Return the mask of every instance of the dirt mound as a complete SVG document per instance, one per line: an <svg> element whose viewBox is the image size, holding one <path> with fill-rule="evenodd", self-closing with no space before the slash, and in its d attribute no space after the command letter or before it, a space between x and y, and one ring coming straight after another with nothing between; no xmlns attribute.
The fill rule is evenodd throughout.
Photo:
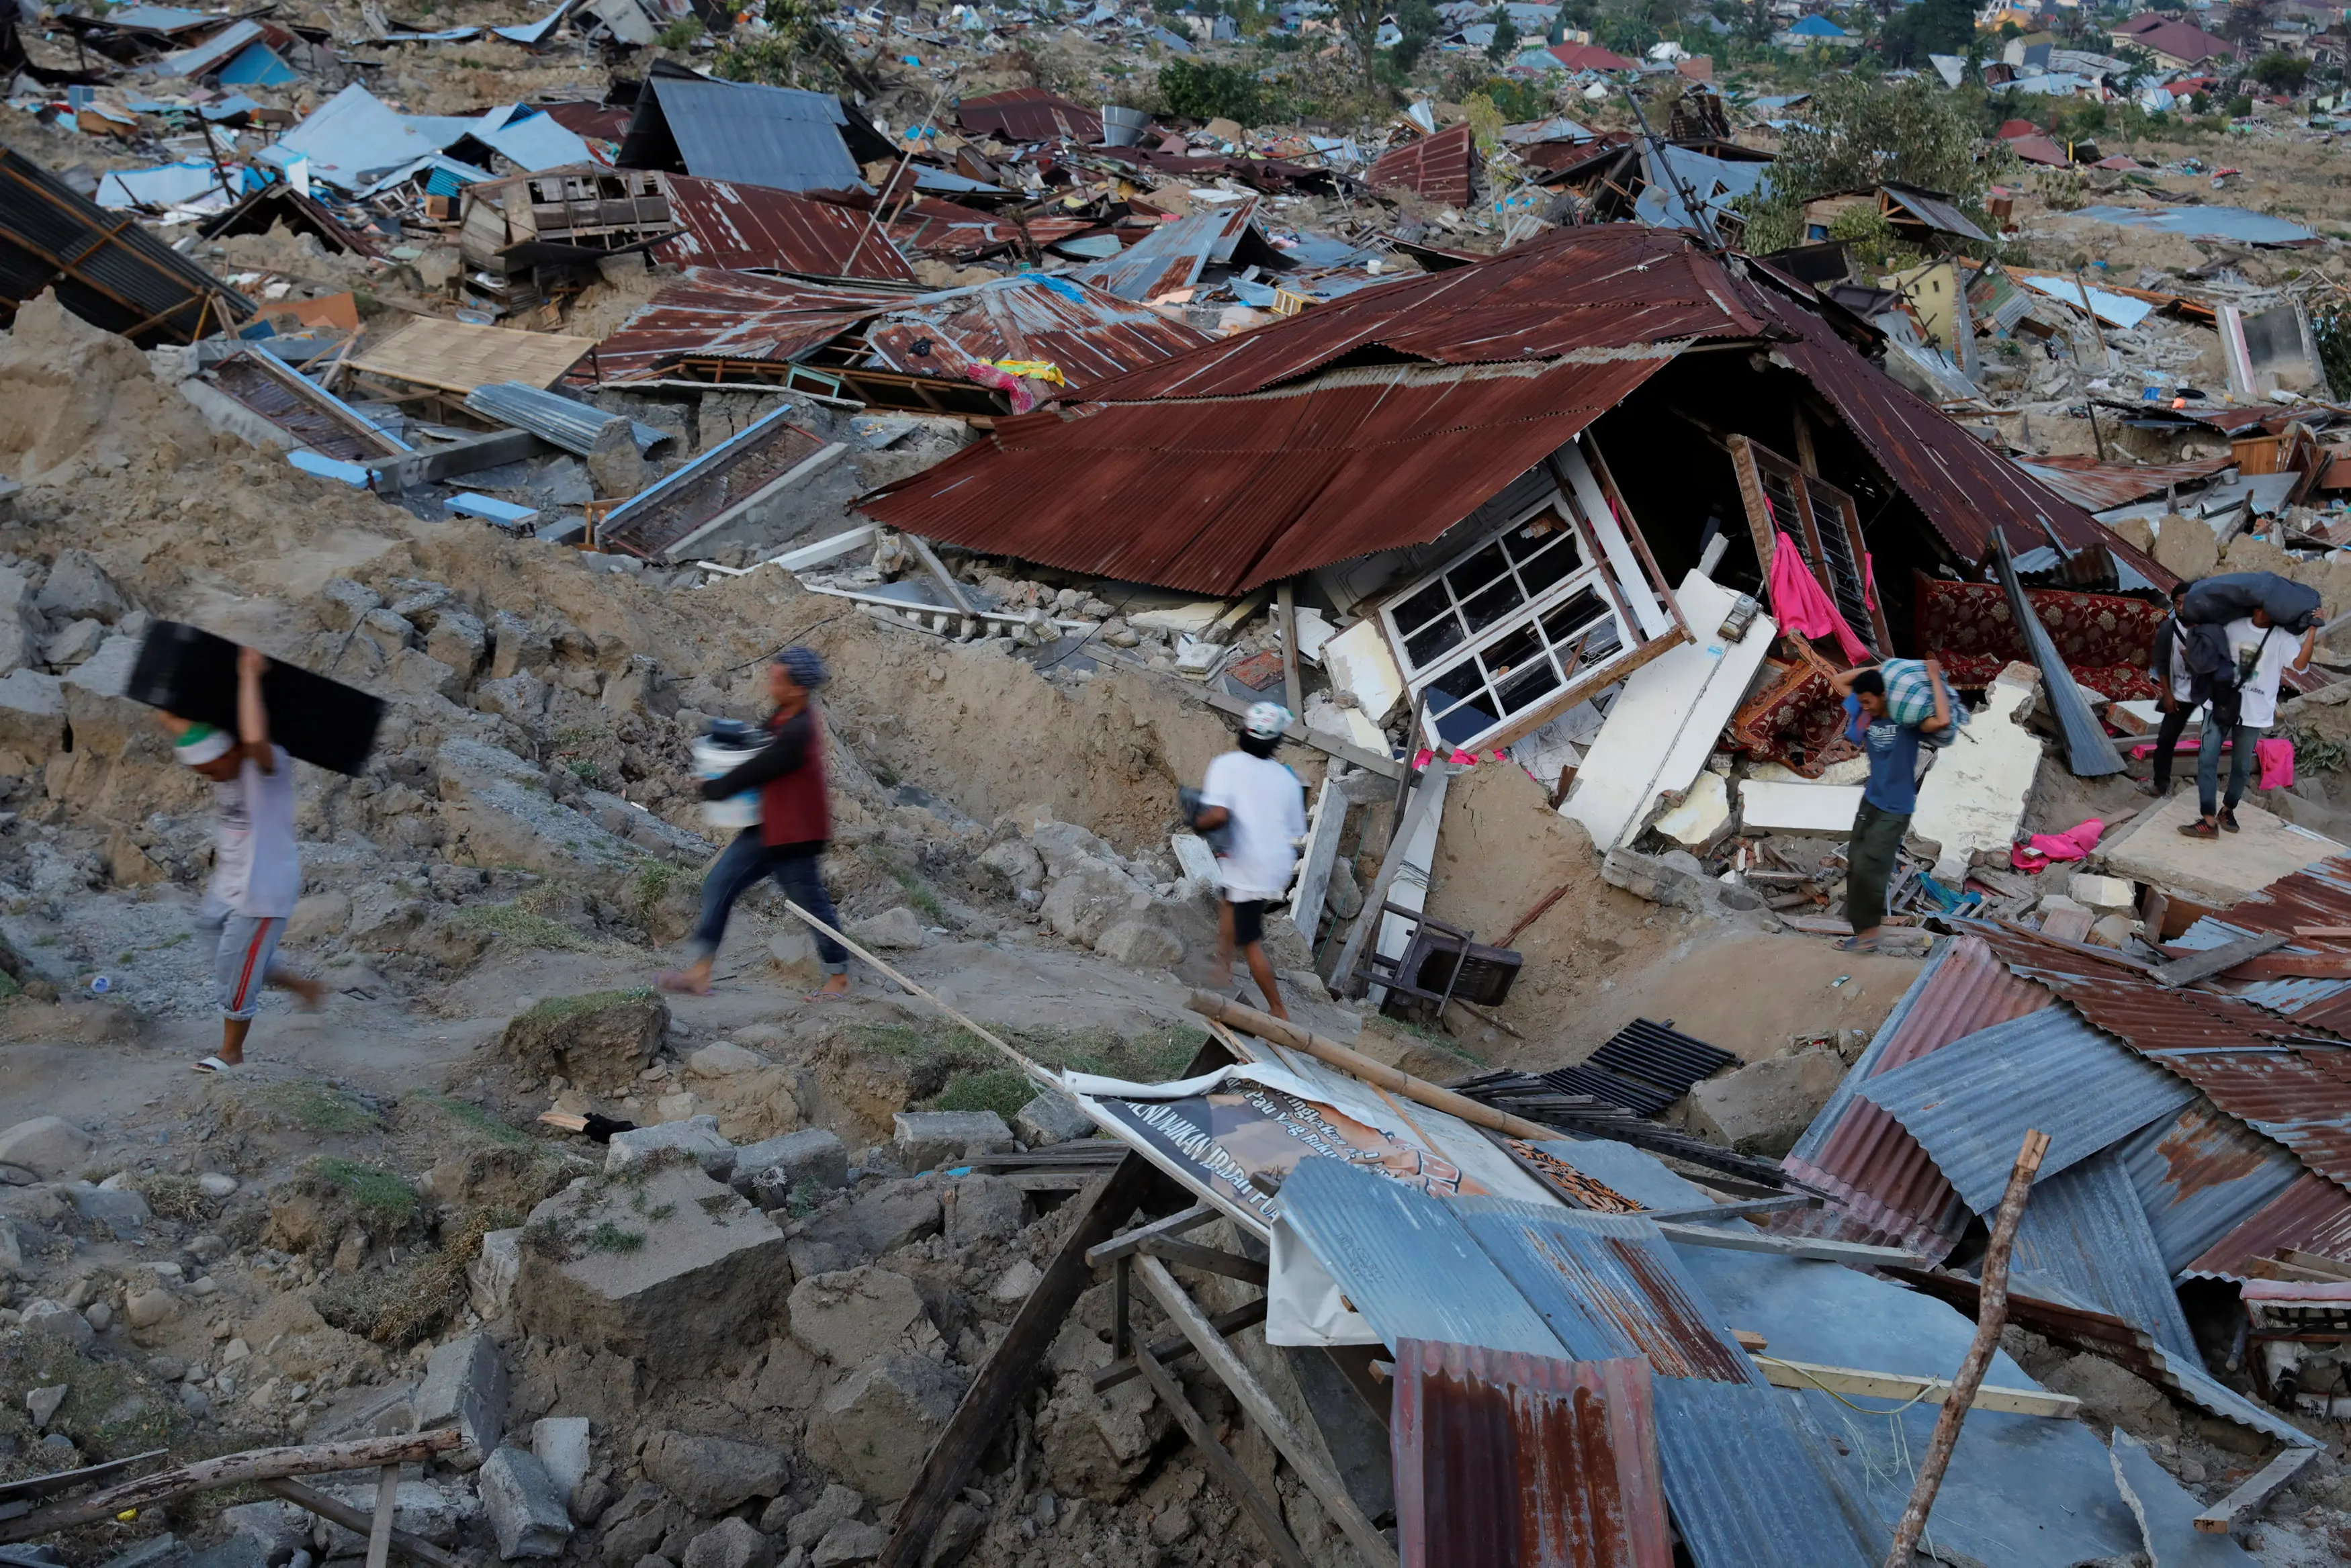
<svg viewBox="0 0 2351 1568"><path fill-rule="evenodd" d="M96 471L121 470L146 457L158 441L175 440L187 451L210 447L209 436L193 410L155 379L145 356L124 338L94 327L68 312L48 290L19 310L13 329L0 336L0 471L31 483L62 483L72 475L57 472L78 462Z"/></svg>

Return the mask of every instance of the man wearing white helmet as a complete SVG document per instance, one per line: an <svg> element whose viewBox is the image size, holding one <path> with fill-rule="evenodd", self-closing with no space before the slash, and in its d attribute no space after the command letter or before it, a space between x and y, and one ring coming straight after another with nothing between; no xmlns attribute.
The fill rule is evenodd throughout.
<svg viewBox="0 0 2351 1568"><path fill-rule="evenodd" d="M1238 947L1271 1014L1287 1017L1261 939L1265 908L1287 897L1300 841L1307 830L1303 785L1286 766L1273 760L1273 753L1293 717L1281 705L1269 701L1254 704L1244 716L1238 751L1222 753L1210 763L1201 789L1201 806L1193 825L1204 834L1218 834L1226 839L1217 857L1224 888L1217 960L1219 975L1228 976L1233 948Z"/></svg>

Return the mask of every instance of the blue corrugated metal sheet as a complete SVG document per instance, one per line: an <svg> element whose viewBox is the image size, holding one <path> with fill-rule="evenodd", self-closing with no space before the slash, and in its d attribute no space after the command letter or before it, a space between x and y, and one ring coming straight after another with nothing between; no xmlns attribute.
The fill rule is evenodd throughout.
<svg viewBox="0 0 2351 1568"><path fill-rule="evenodd" d="M1123 298L1141 301L1195 284L1208 262L1228 260L1254 218L1256 202L1243 201L1223 209L1197 213L1155 228L1112 260L1075 270L1071 275Z"/></svg>
<svg viewBox="0 0 2351 1568"><path fill-rule="evenodd" d="M847 115L831 95L762 86L654 77L647 81L687 173L790 191L862 189L861 172L840 132Z"/></svg>
<svg viewBox="0 0 2351 1568"><path fill-rule="evenodd" d="M447 136L431 136L369 93L363 86L354 82L324 104L273 144L256 154L259 160L282 168L299 154L309 157L311 177L347 190L357 190L377 172L416 161L436 152L464 129L464 121Z"/></svg>
<svg viewBox="0 0 2351 1568"><path fill-rule="evenodd" d="M283 85L301 80L300 74L265 43L256 42L248 46L217 72L215 81L225 86Z"/></svg>
<svg viewBox="0 0 2351 1568"><path fill-rule="evenodd" d="M2109 1149L2035 1185L2016 1235L2012 1266L2022 1291L2106 1312L2147 1333L2159 1347L2193 1360L2199 1355L2142 1208L2119 1156Z"/></svg>
<svg viewBox="0 0 2351 1568"><path fill-rule="evenodd" d="M2167 1268L2177 1280L2193 1261L2294 1184L2304 1171L2290 1149L2223 1112L2200 1096L2173 1118L2153 1124L2122 1143L2116 1149L2141 1202Z"/></svg>
<svg viewBox="0 0 2351 1568"><path fill-rule="evenodd" d="M1871 1520L1866 1541L1858 1532L1823 1456L1825 1437L1807 1420L1802 1396L1769 1388L1692 1379L1658 1378L1652 1386L1668 1507L1697 1568L1871 1568L1882 1560L1888 1532Z"/></svg>
<svg viewBox="0 0 2351 1568"><path fill-rule="evenodd" d="M249 19L233 23L204 41L183 50L162 55L141 68L155 76L194 78L214 70L264 36L259 24Z"/></svg>
<svg viewBox="0 0 2351 1568"><path fill-rule="evenodd" d="M469 132L522 171L532 172L594 161L585 140L543 112L516 112L502 124Z"/></svg>
<svg viewBox="0 0 2351 1568"><path fill-rule="evenodd" d="M1996 1210L2025 1132L2037 1128L2052 1139L2038 1180L2044 1184L2069 1168L2195 1099L2198 1092L2061 1007L2046 1009L1983 1029L1859 1085L1860 1095L1886 1110L1922 1145L1971 1210L1983 1216Z"/></svg>
<svg viewBox="0 0 2351 1568"><path fill-rule="evenodd" d="M1435 1340L1562 1359L1576 1359L1472 1238L1448 1203L1411 1190L1398 1182L1324 1158L1301 1159L1279 1193L1281 1214L1334 1279L1348 1300L1393 1350L1402 1338Z"/></svg>
<svg viewBox="0 0 2351 1568"><path fill-rule="evenodd" d="M1927 961L1818 1114L1791 1150L1790 1157L1809 1162L1817 1161L1829 1137L1860 1094L1861 1083L1880 1072L1882 1059L1911 1012L1951 957L1955 943L1950 938L1938 939Z"/></svg>
<svg viewBox="0 0 2351 1568"><path fill-rule="evenodd" d="M1464 1198L1450 1205L1478 1243L1577 1359L1593 1360L1634 1355L1646 1357L1661 1376L1761 1384L1763 1376L1719 1321L1718 1312L1679 1264L1654 1223L1635 1216L1583 1212L1495 1199Z"/></svg>
<svg viewBox="0 0 2351 1568"><path fill-rule="evenodd" d="M583 456L592 454L598 436L608 423L624 417L556 393L517 381L485 383L465 396L468 409L516 428L526 430L555 445ZM641 454L649 454L659 443L673 439L671 433L643 423L630 421L632 438Z"/></svg>
<svg viewBox="0 0 2351 1568"><path fill-rule="evenodd" d="M2176 208L2139 209L2097 205L2080 208L2071 216L2201 239L2227 240L2257 244L2297 244L2317 237L2306 228L2270 214L2230 207L2199 205Z"/></svg>

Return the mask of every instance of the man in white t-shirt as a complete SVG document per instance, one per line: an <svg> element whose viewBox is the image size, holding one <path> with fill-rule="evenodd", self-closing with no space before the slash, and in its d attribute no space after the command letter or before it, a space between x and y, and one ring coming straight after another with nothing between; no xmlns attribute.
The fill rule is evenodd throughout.
<svg viewBox="0 0 2351 1568"><path fill-rule="evenodd" d="M2234 810L2245 792L2252 768L2256 744L2273 722L2282 677L2286 668L2306 670L2314 646L2315 626L2299 638L2273 625L2265 611L2257 607L2246 618L2227 624L2223 630L2238 676L2239 719L2232 732L2209 716L2201 736L2198 773L2201 816L2197 822L2182 826L2179 832L2191 837L2214 838L2222 831L2240 831ZM2224 801L2219 795L2219 758L2224 738L2231 747L2231 770Z"/></svg>
<svg viewBox="0 0 2351 1568"><path fill-rule="evenodd" d="M291 758L270 740L259 682L268 662L256 649L241 647L238 656L237 734L166 713L163 722L175 734L174 756L214 784L219 820L214 871L198 913L198 937L212 947L215 989L224 1019L221 1051L195 1064L198 1072L218 1073L242 1064L245 1042L266 985L296 992L310 1008L317 1006L325 990L319 983L273 967L277 946L302 888L295 830L296 799Z"/></svg>
<svg viewBox="0 0 2351 1568"><path fill-rule="evenodd" d="M1238 740L1239 750L1220 754L1210 763L1201 789L1201 807L1193 825L1204 833L1230 830L1218 859L1225 896L1220 916L1217 971L1228 976L1234 947L1239 948L1271 1015L1287 1017L1261 939L1265 908L1286 898L1298 855L1297 842L1306 832L1303 786L1292 773L1271 755L1292 718L1279 703L1259 702L1247 711Z"/></svg>

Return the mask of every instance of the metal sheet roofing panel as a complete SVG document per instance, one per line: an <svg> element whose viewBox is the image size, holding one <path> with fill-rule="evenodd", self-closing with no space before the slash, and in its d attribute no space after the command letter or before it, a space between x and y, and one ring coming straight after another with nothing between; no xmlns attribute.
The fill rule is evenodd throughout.
<svg viewBox="0 0 2351 1568"><path fill-rule="evenodd" d="M1853 1239L1876 1238L1938 1258L1948 1251L1965 1224L1965 1211L1950 1184L1920 1144L1894 1117L1860 1094L1860 1085L1982 1029L2049 1007L2053 1000L2045 990L2008 971L1986 943L1963 936L1941 945L1783 1163L1792 1175L1833 1195L1860 1225ZM1835 1216L1816 1211L1774 1221L1775 1231L1811 1229Z"/></svg>
<svg viewBox="0 0 2351 1568"><path fill-rule="evenodd" d="M2164 493L2170 486L2199 483L2233 464L2233 457L2224 456L2189 462L2133 465L2102 462L2087 455L2053 454L2031 459L2015 459L2016 465L2058 495L2092 513L2105 512L2147 497Z"/></svg>
<svg viewBox="0 0 2351 1568"><path fill-rule="evenodd" d="M751 496L816 452L823 443L792 422L797 410L789 400L740 432L677 468L612 511L596 527L598 547L616 549L653 560L695 537L729 507Z"/></svg>
<svg viewBox="0 0 2351 1568"><path fill-rule="evenodd" d="M1987 234L1954 203L1946 197L1920 188L1889 182L1881 188L1897 202L1930 228L1987 244L1996 243L1991 235Z"/></svg>
<svg viewBox="0 0 2351 1568"><path fill-rule="evenodd" d="M465 396L467 409L513 427L527 430L553 444L583 456L592 455L601 435L611 423L626 418L556 392L513 381L483 384ZM675 439L671 432L634 421L626 421L640 453L648 453L659 443Z"/></svg>
<svg viewBox="0 0 2351 1568"><path fill-rule="evenodd" d="M2012 1264L2022 1279L2043 1282L2031 1293L2046 1296L2053 1285L2065 1299L2110 1313L2146 1332L2159 1346L2192 1360L2199 1356L2142 1207L2119 1155L2109 1148L2036 1184L2017 1231Z"/></svg>
<svg viewBox="0 0 2351 1568"><path fill-rule="evenodd" d="M1473 1237L1577 1359L1644 1356L1661 1376L1761 1384L1762 1375L1721 1323L1713 1305L1687 1273L1653 1222L1636 1216L1584 1212L1498 1199L1463 1198L1451 1205Z"/></svg>
<svg viewBox="0 0 2351 1568"><path fill-rule="evenodd" d="M1873 1526L1866 1541L1856 1529L1822 1455L1826 1438L1812 1424L1802 1396L1764 1386L1693 1379L1658 1379L1653 1386L1658 1443L1674 1522L1697 1568L1869 1568L1882 1560L1886 1532Z"/></svg>
<svg viewBox="0 0 2351 1568"><path fill-rule="evenodd" d="M2351 1212L2351 1196L2306 1173L2289 1149L2223 1112L2200 1095L2171 1119L2154 1123L2117 1146L2168 1268L2177 1278L2291 1188L2310 1181L2330 1189L2346 1212Z"/></svg>
<svg viewBox="0 0 2351 1568"><path fill-rule="evenodd" d="M595 365L604 381L652 379L686 357L776 362L799 358L881 309L910 298L903 291L846 286L830 286L710 268L689 268L598 346Z"/></svg>
<svg viewBox="0 0 2351 1568"><path fill-rule="evenodd" d="M2263 245L2299 245L2317 238L2310 230L2274 215L2230 207L2199 205L2175 208L2139 209L2095 205L2077 209L2070 216L2131 227L2178 234L2193 239L2224 240Z"/></svg>
<svg viewBox="0 0 2351 1568"><path fill-rule="evenodd" d="M1301 1159L1279 1194L1282 1217L1336 1282L1348 1300L1393 1350L1406 1339L1433 1340L1565 1360L1569 1355L1557 1337L1473 1238L1450 1202L1427 1197L1393 1180L1322 1157Z"/></svg>
<svg viewBox="0 0 2351 1568"><path fill-rule="evenodd" d="M1675 1557L1667 1524L1649 1366L1637 1359L1574 1362L1406 1339L1397 1346L1391 1423L1397 1525L1402 1568L1474 1568L1537 1563L1554 1568L1669 1568Z"/></svg>
<svg viewBox="0 0 2351 1568"><path fill-rule="evenodd" d="M1042 360L1057 366L1071 393L1113 376L1161 360L1206 342L1206 335L1155 310L1072 278L1029 274L919 298L889 312L867 330L872 364L910 373L946 377L961 374L948 356L989 362L1001 359Z"/></svg>
<svg viewBox="0 0 2351 1568"><path fill-rule="evenodd" d="M2351 925L2351 858L2335 857L2281 878L2228 909L2224 919L2205 918L2181 938L2182 946L2217 946L2238 936L2258 932L2293 933L2299 927L2340 927ZM2255 983L2237 993L2267 1011L2293 1018L2297 1023L2351 1037L2351 981L2326 979L2291 979ZM2338 953L2351 950L2351 942L2327 939L2303 939L2288 945L2287 952Z"/></svg>
<svg viewBox="0 0 2351 1568"><path fill-rule="evenodd" d="M1402 188L1411 190L1424 199L1458 208L1469 205L1477 161L1472 128L1466 122L1430 136L1423 137L1386 151L1364 171L1364 180L1374 189Z"/></svg>
<svg viewBox="0 0 2351 1568"><path fill-rule="evenodd" d="M1071 275L1123 298L1142 301L1193 285L1209 261L1228 259L1254 219L1256 201L1245 200L1221 209L1200 213L1158 226L1108 261L1074 270Z"/></svg>
<svg viewBox="0 0 2351 1568"><path fill-rule="evenodd" d="M1092 109L1040 88L1019 88L960 100L954 112L958 121L974 135L993 135L1008 141L1029 142L1058 139L1083 142L1100 142L1102 139L1102 117L1097 109Z"/></svg>
<svg viewBox="0 0 2351 1568"><path fill-rule="evenodd" d="M585 140L548 114L536 112L517 115L493 128L475 130L469 132L522 171L530 172L592 161L592 155Z"/></svg>
<svg viewBox="0 0 2351 1568"><path fill-rule="evenodd" d="M686 173L790 191L853 189L862 186L861 171L841 132L848 119L838 99L827 93L656 75L650 78L617 161L624 167L657 167L649 150L659 140L653 120L659 119Z"/></svg>
<svg viewBox="0 0 2351 1568"><path fill-rule="evenodd" d="M1370 552L1431 542L1627 395L1666 361L1647 358L1583 364L1462 368L1390 366L1332 372L1296 389L1200 402L1092 405L1079 413L1042 412L999 421L990 435L932 468L862 498L860 507L879 520L941 540L1095 575L1221 596Z"/></svg>
<svg viewBox="0 0 2351 1568"><path fill-rule="evenodd" d="M161 56L141 67L146 72L162 77L197 78L220 68L248 47L263 39L263 29L256 21L242 20L230 24L217 34L188 48Z"/></svg>
<svg viewBox="0 0 2351 1568"><path fill-rule="evenodd" d="M358 191L379 172L414 162L438 151L463 131L463 123L444 138L428 136L355 81L256 156L282 169L298 156L308 157L311 177L348 191Z"/></svg>
<svg viewBox="0 0 2351 1568"><path fill-rule="evenodd" d="M2176 1272L2184 1276L2243 1280L2249 1277L2246 1266L2255 1259L2277 1255L2282 1249L2298 1250L2331 1257L2351 1259L2351 1193L2316 1175L2302 1173Z"/></svg>
<svg viewBox="0 0 2351 1568"><path fill-rule="evenodd" d="M763 268L821 277L849 277L914 283L913 269L886 234L868 214L757 184L673 174L665 179L674 221L686 232L654 247L655 259L684 267Z"/></svg>
<svg viewBox="0 0 2351 1568"><path fill-rule="evenodd" d="M1107 400L1227 396L1260 390L1296 379L1344 356L1376 346L1404 356L1450 364L1506 363L1573 356L1604 357L1610 352L1698 338L1754 337L1764 324L1740 304L1719 265L1700 255L1686 235L1626 224L1557 228L1479 263L1374 286L1094 389Z"/></svg>
<svg viewBox="0 0 2351 1568"><path fill-rule="evenodd" d="M1916 1061L1861 1082L1860 1094L1890 1113L1925 1148L1970 1208L1981 1217L1997 1210L2023 1134L2036 1128L2052 1138L2038 1180L2043 1183L2198 1097L2194 1088L2113 1041L2064 1008L2046 1008L1959 1039Z"/></svg>
<svg viewBox="0 0 2351 1568"><path fill-rule="evenodd" d="M95 205L34 162L9 150L0 148L0 326L14 319L16 305L54 286L59 302L76 316L147 348L162 343L187 343L223 326L252 316L254 305L141 226Z"/></svg>

